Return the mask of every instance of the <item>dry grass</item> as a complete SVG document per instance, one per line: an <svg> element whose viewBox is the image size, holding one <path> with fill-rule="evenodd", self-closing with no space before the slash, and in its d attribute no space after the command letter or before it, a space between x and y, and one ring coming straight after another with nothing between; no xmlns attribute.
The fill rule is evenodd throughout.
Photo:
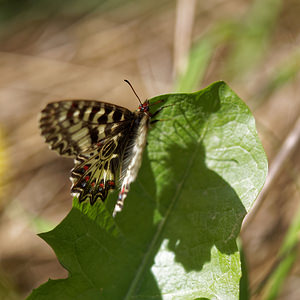
<svg viewBox="0 0 300 300"><path fill-rule="evenodd" d="M5 161L0 200L1 217L0 222L0 247L1 270L6 274L22 297L48 279L65 277L67 273L58 263L53 251L35 234L43 229L48 229L59 223L71 208L70 185L68 177L72 164L71 160L59 158L47 148L39 134L37 122L40 110L50 101L67 98L88 99L99 99L125 106L131 109L136 108L137 102L131 91L122 81L126 78L132 82L141 98L145 98L174 91L174 70L182 69L186 48L178 49L175 41L181 40L175 33L182 32L176 25L186 29L192 43L222 20L239 20L252 4L247 1L210 1L205 4L198 4L194 13L193 26L189 28L190 24L178 25L175 2L166 0L157 2L122 2L110 7L100 6L87 12L67 15L54 14L8 22L2 35L0 46L0 128L3 133L0 143L2 155ZM296 51L300 43L300 5L295 1L289 0L281 8L279 17L270 34L270 42L259 63L241 74L234 75L225 64L231 50L232 44L220 44L215 50L201 86L223 78L253 109L260 136L271 164L286 137L292 129L300 111L300 79L297 75L272 89L268 88L273 79ZM282 239L299 204L299 146L288 157L288 163L282 169L272 188L266 196L265 201L245 231L242 236L250 272L251 286L255 288L271 267ZM298 261L286 282L280 299L296 299L300 292ZM189 46L189 37L182 41Z"/></svg>

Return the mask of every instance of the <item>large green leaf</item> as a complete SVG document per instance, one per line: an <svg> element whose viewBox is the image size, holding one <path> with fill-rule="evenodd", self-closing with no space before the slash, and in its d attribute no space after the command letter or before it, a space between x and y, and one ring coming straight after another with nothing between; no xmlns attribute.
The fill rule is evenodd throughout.
<svg viewBox="0 0 300 300"><path fill-rule="evenodd" d="M161 111L157 117L163 121L155 123L148 137L148 144L138 178L132 186L123 210L114 220L111 214L117 194L112 194L104 206L98 203L92 207L88 204L78 205L76 199L70 213L55 229L40 235L54 250L60 262L69 272L69 278L58 280L50 280L32 293L29 299L192 299L200 298L217 299L237 299L239 294L239 283L241 275L241 266L236 241L243 218L255 199L265 180L267 165L265 154L257 136L254 119L247 107L224 82L216 82L203 90L192 94L176 94L164 95L151 99L151 104L163 99L164 102L151 106L154 111L160 106L172 104Z"/></svg>

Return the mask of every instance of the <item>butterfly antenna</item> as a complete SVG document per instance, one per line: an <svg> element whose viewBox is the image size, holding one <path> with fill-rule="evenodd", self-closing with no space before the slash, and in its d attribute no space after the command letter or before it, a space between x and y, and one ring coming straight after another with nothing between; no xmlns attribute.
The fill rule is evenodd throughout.
<svg viewBox="0 0 300 300"><path fill-rule="evenodd" d="M134 93L138 99L141 105L142 105L142 103L139 97L133 87L129 81L125 79L124 81L129 85Z"/></svg>

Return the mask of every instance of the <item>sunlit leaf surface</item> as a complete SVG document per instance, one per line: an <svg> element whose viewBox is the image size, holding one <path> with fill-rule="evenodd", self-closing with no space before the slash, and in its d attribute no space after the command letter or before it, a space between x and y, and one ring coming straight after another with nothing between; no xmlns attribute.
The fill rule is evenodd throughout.
<svg viewBox="0 0 300 300"><path fill-rule="evenodd" d="M138 178L132 186L123 210L114 220L110 215L116 200L116 194L112 194L104 205L98 203L92 207L88 204L79 205L74 200L74 207L66 218L54 230L40 235L54 250L60 262L69 272L69 278L58 280L51 280L34 291L28 299L193 299L197 298L220 299L238 299L241 267L236 241L243 218L253 203L265 180L267 169L267 161L256 131L254 119L247 107L231 89L223 82L217 82L196 93L163 95L150 100L151 104L162 98L165 102L152 106L154 112L159 106L172 105L163 109L157 117L161 121L154 124L148 136L148 144Z"/></svg>

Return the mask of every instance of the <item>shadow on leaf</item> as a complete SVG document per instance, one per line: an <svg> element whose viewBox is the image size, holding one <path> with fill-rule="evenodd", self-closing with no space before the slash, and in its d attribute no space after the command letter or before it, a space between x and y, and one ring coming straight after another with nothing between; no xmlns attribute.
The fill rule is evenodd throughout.
<svg viewBox="0 0 300 300"><path fill-rule="evenodd" d="M210 260L211 248L215 245L221 253L232 254L237 251L236 240L240 230L241 223L246 211L241 201L231 186L216 173L205 166L205 152L202 144L194 144L187 145L183 148L178 146L172 147L171 154L166 164L171 166L171 177L159 196L158 200L160 213L168 218L160 240L168 239L168 248L174 252L176 261L181 263L186 271L197 270L201 270L204 263ZM189 160L178 160L178 157L182 157L182 152ZM173 160L177 160L176 164L172 164Z"/></svg>

